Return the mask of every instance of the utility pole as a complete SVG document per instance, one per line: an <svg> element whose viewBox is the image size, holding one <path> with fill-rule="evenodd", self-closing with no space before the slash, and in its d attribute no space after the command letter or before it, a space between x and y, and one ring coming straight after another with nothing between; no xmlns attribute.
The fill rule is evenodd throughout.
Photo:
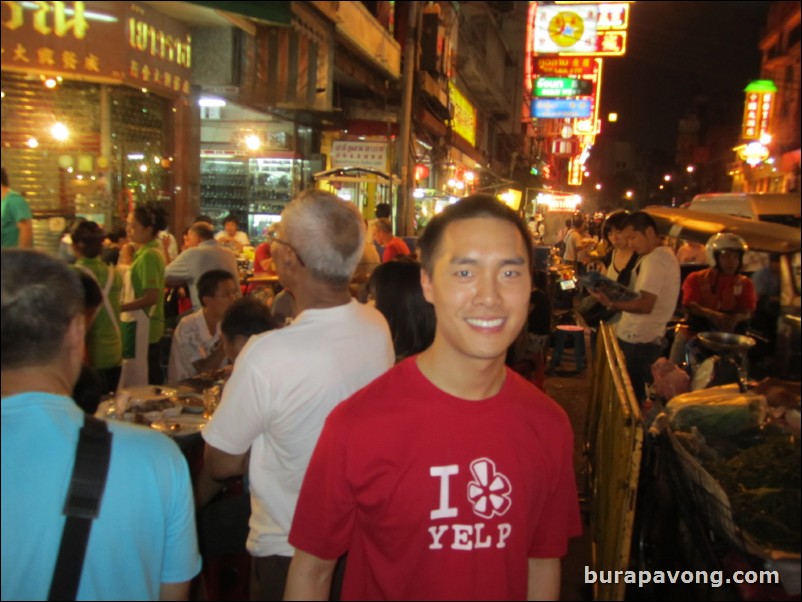
<svg viewBox="0 0 802 602"><path fill-rule="evenodd" d="M412 108L415 70L418 62L418 28L419 1L409 1L408 26L404 51L403 90L397 158L398 156L400 184L398 189L396 234L403 236L410 236L414 234L415 226L415 206L412 200L412 193L414 186L414 171L411 167L410 156L412 125Z"/></svg>

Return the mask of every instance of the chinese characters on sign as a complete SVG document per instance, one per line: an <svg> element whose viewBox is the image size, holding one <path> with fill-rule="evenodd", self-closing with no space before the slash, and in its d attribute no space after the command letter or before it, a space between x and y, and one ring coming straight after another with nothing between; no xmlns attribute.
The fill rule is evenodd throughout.
<svg viewBox="0 0 802 602"><path fill-rule="evenodd" d="M746 100L742 132L742 139L747 140L759 140L763 134L769 134L769 128L772 106L775 92L748 92Z"/></svg>
<svg viewBox="0 0 802 602"><path fill-rule="evenodd" d="M625 53L629 13L629 3L589 3L565 5L538 4L530 38L532 46L531 52L539 54L574 54L598 56L620 56Z"/></svg>
<svg viewBox="0 0 802 602"><path fill-rule="evenodd" d="M191 58L191 39L188 28L143 5L115 2L10 2L2 2L2 67L12 71L61 75L98 81L123 82L175 95L189 93Z"/></svg>
<svg viewBox="0 0 802 602"><path fill-rule="evenodd" d="M356 167L373 169L385 172L387 171L387 144L383 142L345 141L334 141L331 154L331 168Z"/></svg>
<svg viewBox="0 0 802 602"><path fill-rule="evenodd" d="M473 106L464 96L453 83L449 82L449 89L451 105L453 106L453 119L452 123L453 131L459 135L472 145L475 145L476 121L476 111Z"/></svg>
<svg viewBox="0 0 802 602"><path fill-rule="evenodd" d="M544 56L540 57L535 57L534 73L538 74L563 77L568 76L595 75L597 68L596 61L590 57L567 57Z"/></svg>

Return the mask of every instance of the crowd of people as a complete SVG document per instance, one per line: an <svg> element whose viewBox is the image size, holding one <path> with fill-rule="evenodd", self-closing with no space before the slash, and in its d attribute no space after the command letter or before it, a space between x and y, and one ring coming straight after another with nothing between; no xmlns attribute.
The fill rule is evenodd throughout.
<svg viewBox="0 0 802 602"><path fill-rule="evenodd" d="M559 597L560 559L581 529L573 467L573 435L565 412L530 380L511 369L511 349L522 339L524 349L546 354L552 319L544 273L534 274L532 231L518 214L487 194L467 196L432 218L413 250L392 232L390 206L377 206L376 219L367 222L353 205L323 191L306 191L288 204L256 257L261 270L276 273L282 292L267 304L257 296L242 297L236 254L251 243L230 219L218 235L202 216L186 230L181 252L171 256L164 212L159 207L139 205L128 215L125 231L110 238L94 222L81 221L70 231L74 265L25 247L25 212L10 212L19 235L6 237L7 179L3 171L2 370L2 599L45 598L59 553L70 468L93 404L75 405L87 369L99 377L102 394L137 384L175 383L207 370L231 367L219 407L201 433L205 447L201 472L193 476L195 501L201 509L227 479L245 477L250 497L247 549L251 556L250 599L554 599ZM101 510L93 524L77 595L79 599L184 599L201 567L190 473L178 447L160 433L111 420L111 458ZM681 283L679 257L663 243L648 213L618 211L607 216L595 241L578 215L564 226L564 259L578 272L597 268L638 295L623 301L591 289L587 293L610 313L637 399L645 400L652 362L666 351L665 335L680 298L689 318L707 319L719 329L733 330L750 317L758 301L751 280L738 274L746 246L729 234L707 244L708 268ZM190 304L172 334L166 373L164 368L165 290L186 285Z"/></svg>
<svg viewBox="0 0 802 602"><path fill-rule="evenodd" d="M726 233L714 236L705 244L685 239L675 251L665 244L654 221L647 213L618 210L605 215L600 223L598 215L574 214L556 234L554 245L561 268L568 268L575 277L589 271L597 271L629 288L639 296L631 300L611 300L602 292L591 288L581 291L585 297L577 307L586 325L595 331L600 319L613 326L625 357L636 397L642 402L647 396L646 386L652 382L651 366L660 356L667 356L676 365L688 369L688 353L697 333L707 331L742 333L750 326L756 326L763 337L773 340L778 309L779 282L777 257L773 257L766 266L749 275L743 273L749 246L738 235ZM542 220L530 221L530 229L541 227L542 238Z"/></svg>
<svg viewBox="0 0 802 602"><path fill-rule="evenodd" d="M531 241L523 220L493 198L480 195L460 201L431 222L418 244L419 262L407 256L377 265L366 283L367 303L354 299L351 279L364 254L366 224L354 206L322 191L304 193L287 206L269 244L273 269L296 305L291 326L277 329L265 305L250 296L238 300L237 279L226 269L205 270L196 280L188 267L180 276L195 285L199 309L181 319L172 340L171 378L234 360L234 369L223 391L222 401L202 435L206 444L201 480L217 481L246 473L251 497L250 536L252 599L328 597L336 560L349 553L342 584L342 597L557 597L560 557L581 527L572 467L572 433L565 413L541 391L504 365L509 345L524 330L531 306ZM83 412L70 400L83 364L87 324L96 325L98 308L88 317L82 281L84 263L101 292L93 307L115 294L122 312L143 314L145 360L164 327L165 255L159 250L163 216L152 208L137 208L128 218L127 236L136 246L131 258L121 246L122 274L101 261L98 227L85 221L74 232L78 269L38 251L3 249L3 492L10 491L10 479L21 481L30 463L7 468L34 428L57 431L35 454L40 463L57 452L59 461L35 473L37 513L3 502L3 550L46 530L48 535L36 539L41 558L28 564L3 553L3 598L44 598L57 552L66 480L39 481L38 475L68 474ZM116 422L110 428L113 451L101 516L94 523L77 597L146 599L187 596L188 583L199 571L190 477L177 447L164 435ZM109 540L132 529L135 554ZM192 226L193 236L207 241L208 228ZM206 354L183 354L182 339ZM131 488L150 493L126 504ZM255 335L247 326L268 315ZM20 336L20 331L43 332L40 339ZM108 567L126 566L126 580ZM477 553L488 568L476 572Z"/></svg>

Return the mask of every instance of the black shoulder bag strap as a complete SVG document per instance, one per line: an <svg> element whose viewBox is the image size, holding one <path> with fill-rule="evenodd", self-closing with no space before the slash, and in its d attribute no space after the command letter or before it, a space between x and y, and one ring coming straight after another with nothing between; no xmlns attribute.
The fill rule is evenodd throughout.
<svg viewBox="0 0 802 602"><path fill-rule="evenodd" d="M48 600L75 600L80 582L88 540L93 520L98 517L110 463L112 435L108 430L106 422L85 414L84 424L80 431L73 471L63 513L67 516L63 532L58 556L51 584Z"/></svg>
<svg viewBox="0 0 802 602"><path fill-rule="evenodd" d="M616 280L620 283L628 287L631 283L631 277L632 273L639 264L641 257L637 253L633 253L633 254L627 264L624 268L619 274Z"/></svg>

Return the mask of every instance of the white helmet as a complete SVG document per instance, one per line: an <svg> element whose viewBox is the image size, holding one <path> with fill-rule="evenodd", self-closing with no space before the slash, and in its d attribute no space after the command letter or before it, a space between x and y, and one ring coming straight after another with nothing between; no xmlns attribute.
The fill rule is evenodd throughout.
<svg viewBox="0 0 802 602"><path fill-rule="evenodd" d="M738 235L731 233L719 233L712 236L708 241L706 245L707 261L712 268L717 266L716 258L717 254L723 251L728 250L736 251L740 252L742 259L744 253L748 250L748 246L744 240Z"/></svg>

